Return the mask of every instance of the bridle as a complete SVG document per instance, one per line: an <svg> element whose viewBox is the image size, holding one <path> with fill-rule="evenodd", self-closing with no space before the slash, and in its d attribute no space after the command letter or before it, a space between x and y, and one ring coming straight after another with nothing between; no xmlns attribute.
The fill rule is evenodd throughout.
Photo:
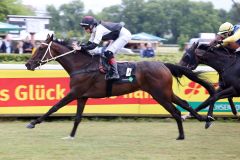
<svg viewBox="0 0 240 160"><path fill-rule="evenodd" d="M71 53L75 52L77 50L72 50L68 52L62 54L54 57L51 52L51 46L53 41L52 40L49 44L42 42L44 43L40 43L47 46L47 48L44 54L44 55L40 61L40 63L45 63L46 61L46 63L50 61L55 60L58 58L62 57ZM45 60L44 60L48 52L51 58L49 60L48 58Z"/></svg>
<svg viewBox="0 0 240 160"><path fill-rule="evenodd" d="M50 61L55 60L58 58L65 56L71 53L75 53L76 51L77 50L72 50L68 52L62 54L54 57L51 52L51 46L53 41L52 40L49 44L47 43L40 43L47 46L47 48L42 58L39 62L40 62L40 66L39 67L43 64L41 63L46 63ZM75 75L75 74L88 73L98 71L98 67L96 70L96 68L92 69L88 70L90 69L85 69L86 68L93 62L93 57L90 62L86 64L83 68L85 68L82 70L83 69L74 72L70 75L71 77ZM48 52L51 57L49 60L48 57L45 61L44 59L46 56ZM92 57L95 55L91 55Z"/></svg>
<svg viewBox="0 0 240 160"><path fill-rule="evenodd" d="M189 67L191 68L194 64L194 67L196 62L195 54L188 53L190 52L188 51L186 53L186 58L187 56L189 60L189 64L188 62L186 67L190 68ZM190 51L191 52L195 53L194 52L194 51Z"/></svg>

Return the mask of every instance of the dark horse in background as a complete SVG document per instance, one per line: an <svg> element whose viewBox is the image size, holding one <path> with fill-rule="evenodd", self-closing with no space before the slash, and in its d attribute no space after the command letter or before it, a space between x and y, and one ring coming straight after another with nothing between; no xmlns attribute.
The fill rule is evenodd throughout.
<svg viewBox="0 0 240 160"><path fill-rule="evenodd" d="M106 90L107 82L104 78L104 74L99 71L99 64L100 56L93 56L84 51L80 51L76 52L68 47L57 42L53 41L53 35L47 38L37 49L33 55L26 64L27 70L32 70L52 60L55 60L59 62L70 76L70 92L56 104L44 115L30 122L27 127L30 128L34 128L36 124L40 123L47 117L61 108L74 100L77 100L77 110L74 125L69 137L70 138L74 137L78 126L81 120L83 111L88 98L101 98L106 97L107 92ZM160 62L152 62L144 61L142 62L130 63L136 66L136 83L113 83L112 88L112 95L115 96L121 95L140 90L147 92L171 114L177 123L179 134L178 139L184 139L184 132L182 124L181 113L173 104L174 103L189 111L193 115L200 121L212 121L205 116L200 115L192 109L186 101L181 99L173 93L172 86L172 75L179 77L183 75L187 76L190 79L202 85L212 94L215 92L214 87L207 82L198 77L198 75L186 67L178 66L171 64L164 64Z"/></svg>
<svg viewBox="0 0 240 160"><path fill-rule="evenodd" d="M234 97L240 97L240 55L236 54L233 50L228 49L224 47L215 48L209 45L198 45L198 43L194 43L191 48L186 51L180 61L180 65L185 66L193 70L200 64L204 64L210 66L218 72L222 85L218 88L214 96L210 96L208 99L195 109L197 112L204 108L205 108L209 105L208 117L213 115L214 104L218 99L228 98L228 100L234 115L237 115L237 111L232 99ZM205 127L207 128L212 124L208 121Z"/></svg>

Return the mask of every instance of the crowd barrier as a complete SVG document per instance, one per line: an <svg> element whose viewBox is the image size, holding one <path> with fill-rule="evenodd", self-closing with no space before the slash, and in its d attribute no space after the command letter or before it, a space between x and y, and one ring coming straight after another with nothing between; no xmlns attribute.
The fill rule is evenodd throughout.
<svg viewBox="0 0 240 160"><path fill-rule="evenodd" d="M63 98L65 94L69 91L69 79L67 73L58 65L48 65L42 66L42 68L35 71L27 71L24 65L9 64L11 65L0 65L0 117L7 116L33 116L40 115L48 111L52 105L53 105ZM156 102L148 93L141 91L135 92L120 96L114 96L109 98L91 99L88 101L84 111L84 115L103 116L114 116L118 115L125 116L169 116L169 113L158 104ZM209 95L207 91L201 86L196 83L191 81L184 77L180 79L182 85L178 85L174 79L173 89L175 94L188 101L190 105L194 108L204 101ZM229 104L226 99L218 101L215 105L214 114L218 116L228 116L232 115ZM76 112L76 100L70 104L62 108L53 115L57 116L73 116ZM218 75L212 69L200 67L199 69L207 71L204 76L217 85ZM235 98L234 101L238 110L240 109L239 102L239 98ZM206 114L207 108L199 112L202 114ZM177 106L183 113L186 112Z"/></svg>

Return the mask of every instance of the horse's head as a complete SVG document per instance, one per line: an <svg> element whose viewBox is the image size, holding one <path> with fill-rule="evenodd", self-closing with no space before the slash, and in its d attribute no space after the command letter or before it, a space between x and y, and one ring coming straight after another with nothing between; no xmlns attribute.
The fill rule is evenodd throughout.
<svg viewBox="0 0 240 160"><path fill-rule="evenodd" d="M59 51L64 49L60 49L60 45L59 45L53 41L53 35L48 35L46 40L42 43L41 44L36 50L33 54L31 58L29 59L25 65L26 66L28 70L35 70L35 68L40 66L50 61L54 60L59 57L59 54L62 54Z"/></svg>
<svg viewBox="0 0 240 160"><path fill-rule="evenodd" d="M198 61L195 50L197 49L198 45L198 43L193 43L193 44L190 48L186 50L181 59L179 63L181 66L185 66L193 70L194 69L198 66Z"/></svg>

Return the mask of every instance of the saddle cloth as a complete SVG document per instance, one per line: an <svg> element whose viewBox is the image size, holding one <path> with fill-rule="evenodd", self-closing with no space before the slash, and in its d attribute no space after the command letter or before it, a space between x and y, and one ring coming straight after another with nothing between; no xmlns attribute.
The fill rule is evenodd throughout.
<svg viewBox="0 0 240 160"><path fill-rule="evenodd" d="M114 82L112 83L132 83L136 82L136 78L135 74L136 68L136 64L132 62L118 62L117 65L118 71L120 78L119 80L110 80ZM110 66L107 62L105 58L100 58L100 64L99 68L100 72L104 74L108 73L109 69L110 71Z"/></svg>

